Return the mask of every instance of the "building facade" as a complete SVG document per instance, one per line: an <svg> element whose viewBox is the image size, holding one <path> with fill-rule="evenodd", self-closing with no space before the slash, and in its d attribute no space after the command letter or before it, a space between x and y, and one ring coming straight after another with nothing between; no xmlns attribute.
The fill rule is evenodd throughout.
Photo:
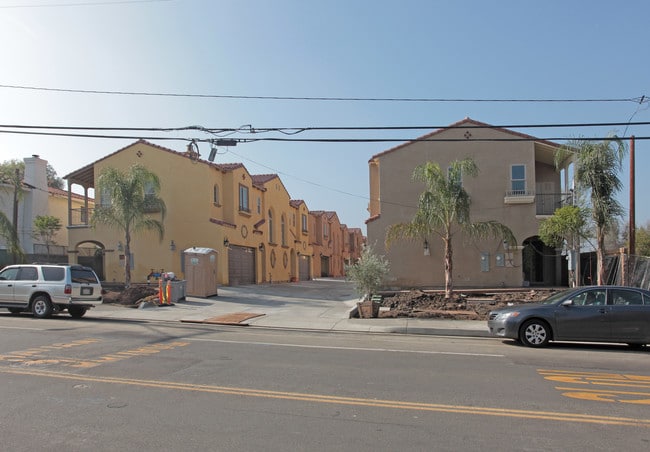
<svg viewBox="0 0 650 452"><path fill-rule="evenodd" d="M80 187L85 194L86 206L69 210L69 237L71 261L84 261L84 256L94 255L93 268L101 268L104 281L122 282L124 278L123 232L100 225L91 228L92 197L101 204L101 193L94 193L96 178L109 166L126 172L133 164L140 164L158 176L161 182L160 196L166 203L166 214L163 219L161 212L150 212L153 217L163 221L165 237L160 241L157 234L146 232L135 235L131 242L132 282L144 282L165 272L172 272L182 279L185 273L184 251L199 248L215 249L217 280L219 285L240 285L304 280L319 276L314 265L314 252L310 239L310 213L304 200L292 200L278 174L253 175L240 163L214 163L203 160L191 146L183 153L140 140L66 176L70 197L74 186Z"/></svg>
<svg viewBox="0 0 650 452"><path fill-rule="evenodd" d="M557 250L549 249L539 240L538 232L541 221L554 213L555 209L572 199L566 188L566 172L557 172L553 159L560 145L467 118L450 126L375 155L369 161L370 198L367 225L368 242L390 261L390 273L385 282L386 287L403 288L444 288L444 265L442 240L436 235L415 241L401 241L387 248L385 244L386 231L393 224L409 222L416 212L419 196L425 189L424 184L412 182L412 173L417 166L429 161L439 164L443 170L456 160L472 157L479 169L478 177L462 177L462 184L471 197L471 221L495 220L509 227L517 239L518 244L509 244L496 240L472 240L459 234L453 238L453 277L455 287L517 287L533 285L567 285L566 261Z"/></svg>

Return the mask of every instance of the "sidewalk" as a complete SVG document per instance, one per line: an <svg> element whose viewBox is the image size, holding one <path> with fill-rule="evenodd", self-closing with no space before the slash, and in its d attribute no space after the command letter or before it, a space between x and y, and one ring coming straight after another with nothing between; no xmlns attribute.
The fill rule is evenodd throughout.
<svg viewBox="0 0 650 452"><path fill-rule="evenodd" d="M470 321L437 319L385 318L366 319L350 318L350 312L355 309L357 300L350 283L335 279L319 279L300 283L228 287L219 287L217 296L209 298L189 297L172 305L131 308L120 305L106 304L96 307L86 314L87 318L141 321L158 321L247 326L268 328L350 332L469 336L474 337L489 337L486 321Z"/></svg>

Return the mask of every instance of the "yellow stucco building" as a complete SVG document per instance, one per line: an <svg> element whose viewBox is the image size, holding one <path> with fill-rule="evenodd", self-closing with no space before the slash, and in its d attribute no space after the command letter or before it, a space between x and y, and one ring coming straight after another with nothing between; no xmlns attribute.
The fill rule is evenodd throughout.
<svg viewBox="0 0 650 452"><path fill-rule="evenodd" d="M92 228L90 223L96 178L109 166L124 171L135 164L140 164L158 176L161 182L161 196L167 207L164 219L160 212L150 212L153 217L163 221L165 231L162 241L155 232L142 232L133 236L131 243L132 282L146 282L154 273L172 272L182 279L185 273L184 251L194 247L215 249L217 258L217 280L220 285L234 285L303 280L319 276L313 269L314 251L310 240L309 211L304 201L292 199L277 174L251 175L242 163L219 164L202 160L191 145L186 152L179 152L140 140L66 176L71 198L75 186L83 188L86 205L80 209L71 206L68 213L70 225L68 229L71 261L79 260L90 248L95 250L94 267L105 281L124 282L124 232L101 225ZM349 233L346 238L340 237L341 241L351 240ZM100 203L101 193L95 201Z"/></svg>

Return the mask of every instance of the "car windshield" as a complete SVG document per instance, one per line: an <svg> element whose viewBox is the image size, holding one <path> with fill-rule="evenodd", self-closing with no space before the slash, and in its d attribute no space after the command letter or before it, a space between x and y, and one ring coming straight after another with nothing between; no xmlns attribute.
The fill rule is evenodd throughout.
<svg viewBox="0 0 650 452"><path fill-rule="evenodd" d="M561 291L550 296L541 302L543 304L554 304L561 300L568 298L570 294L576 291L576 289L570 289L572 290L567 290Z"/></svg>

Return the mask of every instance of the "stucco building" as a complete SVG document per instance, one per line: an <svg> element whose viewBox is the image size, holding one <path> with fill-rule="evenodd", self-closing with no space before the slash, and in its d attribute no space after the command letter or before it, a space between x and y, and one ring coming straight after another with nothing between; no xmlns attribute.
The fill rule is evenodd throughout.
<svg viewBox="0 0 650 452"><path fill-rule="evenodd" d="M455 287L518 287L532 285L567 285L566 260L556 250L545 247L538 237L539 223L572 197L565 188L567 181L566 172L557 172L553 161L559 145L511 130L498 128L467 118L459 122L375 155L369 161L370 199L367 226L368 241L379 254L384 254L390 262L390 273L385 282L387 287L403 288L418 287L444 287L444 268L442 240L438 236L424 237L417 241L401 241L386 249L385 244L386 231L390 225L411 221L416 210L419 196L424 190L424 184L413 182L411 177L415 167L428 161L437 162L443 170L453 161L471 157L479 168L478 178L462 177L462 184L471 197L471 221L495 220L509 226L517 239L517 244L505 244L498 240L473 241L459 234L454 237L453 274Z"/></svg>
<svg viewBox="0 0 650 452"><path fill-rule="evenodd" d="M36 154L23 159L25 167L19 193L14 193L15 189L14 185L10 183L0 184L0 209L11 222L14 218L14 209L16 209L17 229L19 242L24 254L42 259L46 258L49 253L52 260L58 260L53 256L60 256L61 260L67 259L67 252L68 238L67 234L68 218L68 202L77 209L83 205L83 197L73 194L69 199L65 191L47 186L47 166L48 162ZM39 216L52 216L59 219L62 227L53 237L54 244L48 246L35 234L34 221ZM9 264L9 257L3 254L0 258L0 264ZM6 249L5 241L0 237L0 249Z"/></svg>
<svg viewBox="0 0 650 452"><path fill-rule="evenodd" d="M120 282L124 280L123 232L100 225L91 228L92 202L96 179L105 168L111 167L125 171L134 164L140 164L158 176L161 182L160 196L165 202L167 211L164 220L158 211L149 213L155 218L162 219L165 231L162 242L154 232L139 233L133 237L131 244L132 281L144 283L149 275L165 272L173 272L182 279L185 272L184 251L196 247L216 250L218 285L233 285L304 280L320 276L320 269L314 262L316 257L310 234L310 212L304 200L292 200L278 174L251 174L242 163L214 163L201 159L192 146L185 152L180 152L140 140L67 175L70 197L75 186L81 187L88 205L81 208L70 208L69 249L72 262L90 254L94 256L93 266L104 280ZM102 203L100 192L95 202Z"/></svg>

